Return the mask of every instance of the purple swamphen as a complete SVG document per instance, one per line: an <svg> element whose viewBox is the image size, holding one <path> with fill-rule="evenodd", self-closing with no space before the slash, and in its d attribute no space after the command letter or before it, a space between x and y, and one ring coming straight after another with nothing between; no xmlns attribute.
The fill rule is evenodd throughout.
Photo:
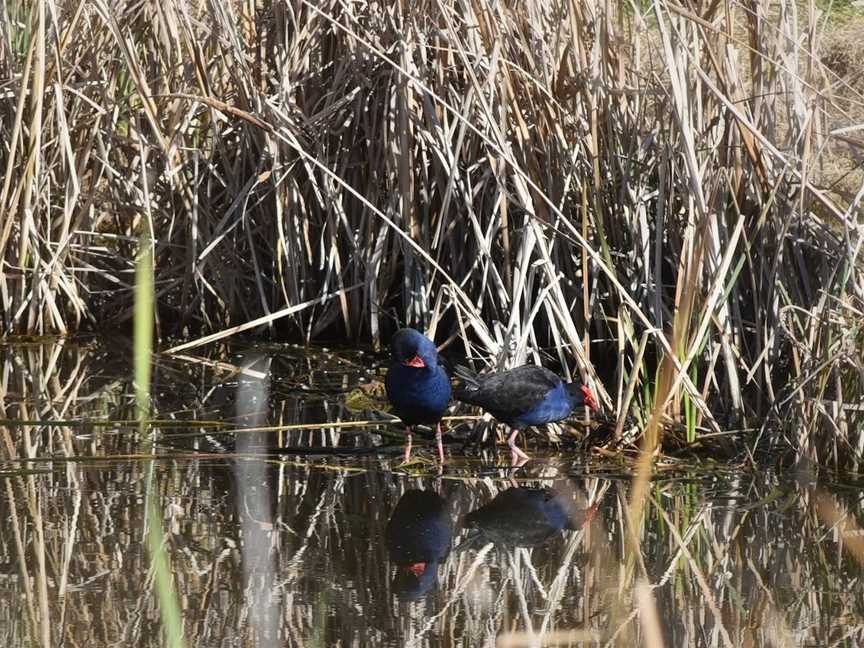
<svg viewBox="0 0 864 648"><path fill-rule="evenodd" d="M393 590L400 599L408 601L417 599L432 589L437 582L438 567L449 554L452 537L452 520L447 502L433 491L407 490L399 500L388 522L385 532L386 544L391 562L398 566L393 583Z"/></svg>
<svg viewBox="0 0 864 648"><path fill-rule="evenodd" d="M516 444L516 437L520 429L531 426L537 426L565 419L580 407L586 406L596 411L598 406L593 394L586 385L579 383L566 383L552 371L536 365L526 365L505 371L479 375L462 366L456 367L456 375L462 380L454 395L457 400L480 407L496 419L512 428L508 441L511 452L511 464L515 466L528 460L528 456Z"/></svg>
<svg viewBox="0 0 864 648"><path fill-rule="evenodd" d="M404 328L397 331L391 340L391 363L385 379L386 392L394 412L405 424L407 437L404 458L406 463L410 458L412 443L412 427L419 424L436 425L436 440L439 459L443 464L444 458L440 420L448 407L451 395L451 386L449 377L440 363L436 347L432 341L415 329Z"/></svg>
<svg viewBox="0 0 864 648"><path fill-rule="evenodd" d="M524 488L517 487L502 491L490 502L466 515L463 526L470 530L468 537L458 546L457 551L488 542L505 547L533 547L542 544L564 529L575 530L588 525L597 509L596 505L588 509L576 509L574 503L566 501L562 495L550 489Z"/></svg>

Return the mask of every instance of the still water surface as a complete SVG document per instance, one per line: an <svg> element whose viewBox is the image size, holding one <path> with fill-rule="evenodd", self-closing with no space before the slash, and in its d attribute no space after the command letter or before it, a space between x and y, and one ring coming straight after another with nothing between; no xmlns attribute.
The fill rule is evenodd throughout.
<svg viewBox="0 0 864 648"><path fill-rule="evenodd" d="M624 549L630 480L626 464L612 464L572 449L530 447L535 459L514 473L505 467L506 453L463 451L459 443L448 444L449 463L440 474L434 463L421 461L400 468L399 429L372 412L379 374L375 360L362 354L273 347L240 352L233 348L154 361L155 447L141 439L135 426L128 342L0 345L3 405L0 445L0 646L164 646L144 538L145 498L157 497L189 646L643 646L643 620L631 584L646 583L667 646L864 646L864 574L846 547L860 541L861 489L848 481L823 483L769 470L683 466L662 470L652 483L638 556ZM817 514L815 502L828 499L844 519L828 527ZM464 436L471 422L452 420L453 436ZM9 421L52 421L24 427Z"/></svg>

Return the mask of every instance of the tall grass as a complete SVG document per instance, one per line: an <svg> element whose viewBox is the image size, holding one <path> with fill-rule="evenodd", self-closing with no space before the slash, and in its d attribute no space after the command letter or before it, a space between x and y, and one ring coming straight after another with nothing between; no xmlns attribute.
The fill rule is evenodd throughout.
<svg viewBox="0 0 864 648"><path fill-rule="evenodd" d="M156 432L149 429L151 400L150 396L152 361L153 323L153 295L154 291L152 254L149 236L142 236L142 249L136 264L135 289L134 354L135 396L139 438L142 454L156 454ZM171 563L165 544L162 523L160 495L154 461L145 461L146 482L144 506L146 523L144 533L151 564L151 571L165 638L165 644L173 648L185 648L181 611L173 585Z"/></svg>
<svg viewBox="0 0 864 648"><path fill-rule="evenodd" d="M864 450L862 428L864 291L860 205L864 192L860 169L831 174L854 144L863 103L860 91L828 66L833 21L811 2L709 3L697 11L675 3L527 2L396 3L276 2L263 7L230 1L150 3L124 1L73 4L11 1L3 7L0 86L0 213L0 294L3 328L8 334L123 328L132 316L132 279L138 234L146 227L154 233L158 332L164 337L212 333L253 322L283 337L386 340L397 319L463 345L470 357L503 364L542 360L591 382L618 417L616 432L626 437L625 417L631 407L646 423L654 404L665 441L718 446L725 428L749 429L750 448L788 446L800 457L856 469Z"/></svg>

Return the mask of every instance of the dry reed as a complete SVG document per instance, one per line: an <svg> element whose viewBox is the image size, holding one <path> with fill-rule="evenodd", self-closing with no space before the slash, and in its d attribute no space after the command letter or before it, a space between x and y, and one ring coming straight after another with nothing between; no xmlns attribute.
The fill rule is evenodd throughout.
<svg viewBox="0 0 864 648"><path fill-rule="evenodd" d="M276 2L264 6L222 1L54 3L5 2L0 26L0 167L5 171L0 192L0 315L5 334L40 334L125 327L132 316L132 278L139 234L153 235L159 336L222 335L248 329L301 338L386 339L396 319L460 341L469 357L500 364L542 360L589 381L618 416L618 436L631 407L644 425L656 407L658 424L680 423L686 445L732 424L765 423L748 448L784 446L821 463L858 469L864 450L861 404L864 398L861 173L852 171L853 193L839 191L825 170L854 143L862 98L858 87L819 58L833 22L810 3L783 0L770 6L717 1L695 8L661 0L656 3L436 1L409 3Z"/></svg>

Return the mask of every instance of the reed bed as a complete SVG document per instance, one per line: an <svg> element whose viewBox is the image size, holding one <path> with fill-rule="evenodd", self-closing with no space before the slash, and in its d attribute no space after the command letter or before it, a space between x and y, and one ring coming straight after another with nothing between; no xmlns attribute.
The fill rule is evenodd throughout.
<svg viewBox="0 0 864 648"><path fill-rule="evenodd" d="M0 315L6 335L123 329L132 318L134 262L141 235L153 241L157 336L190 338L248 327L284 338L385 341L398 322L424 328L478 365L541 361L590 382L617 420L616 434L628 438L627 414L635 414L641 431L655 411L659 444L723 448L726 428L745 429L749 456L779 447L820 464L858 470L864 449L864 329L860 149L862 95L854 60L831 39L840 20L844 42L855 42L855 11L822 13L815 2L713 3L494 2L486 0L402 3L280 2L13 2L4 3L0 31L0 167L4 172L0 195Z"/></svg>

